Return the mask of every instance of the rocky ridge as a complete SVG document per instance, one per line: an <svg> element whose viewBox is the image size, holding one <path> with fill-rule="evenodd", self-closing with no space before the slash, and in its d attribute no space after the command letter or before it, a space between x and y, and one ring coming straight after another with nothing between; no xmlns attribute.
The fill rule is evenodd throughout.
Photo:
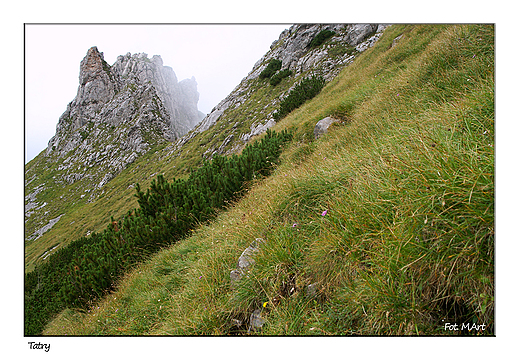
<svg viewBox="0 0 520 360"><path fill-rule="evenodd" d="M279 103L292 89L302 79L312 74L323 77L327 82L332 80L343 68L351 63L356 57L360 53L371 47L379 38L388 24L300 24L293 26L281 33L279 39L273 42L269 50L253 67L249 73L231 93L216 106L212 110L193 130L169 147L170 154L179 154L183 146L211 128L219 122L231 124L231 126L220 125L226 128L226 137L219 142L211 142L205 147L204 156L209 159L215 154L229 154L237 151L254 136L261 134L276 123L273 116ZM289 69L292 75L279 85L279 91L273 91L261 97L252 96L261 87L269 86L260 80L260 75L273 58L282 62L281 70ZM334 35L320 46L310 48L310 43L320 32L326 30L333 31ZM242 116L246 113L247 117Z"/></svg>
<svg viewBox="0 0 520 360"><path fill-rule="evenodd" d="M92 147L99 142L100 138L107 135L106 127L115 130L114 134L127 152L141 153L147 151L154 142L166 140L172 141L184 135L200 121L200 117L197 106L199 96L195 79L191 78L178 82L175 73L170 67L164 66L161 57L156 55L149 60L146 53L120 55L113 66L107 65L97 47L91 47L80 65L79 85L76 97L67 107L58 122L56 134L49 142L45 155L52 158L62 158L72 150L83 153L92 153ZM120 156L120 160L115 162L126 163Z"/></svg>

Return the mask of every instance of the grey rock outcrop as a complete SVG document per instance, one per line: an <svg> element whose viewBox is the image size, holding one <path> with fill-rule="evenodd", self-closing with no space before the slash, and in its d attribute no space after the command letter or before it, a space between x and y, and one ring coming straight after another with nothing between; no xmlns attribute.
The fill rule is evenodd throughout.
<svg viewBox="0 0 520 360"><path fill-rule="evenodd" d="M262 240L264 239L258 238L252 242L250 246L244 250L238 260L236 269L232 270L230 274L231 282L232 282L232 286L244 276L250 268L255 262L254 257L253 259L254 254L258 252L260 244L264 241Z"/></svg>
<svg viewBox="0 0 520 360"><path fill-rule="evenodd" d="M164 66L161 57L156 55L149 59L145 53L120 55L112 66L108 65L96 47L91 47L80 65L79 86L76 96L59 119L55 136L50 140L45 155L55 161L63 161L59 166L62 181L69 184L79 180L88 175L87 169L96 166L97 170L92 176L100 179L94 180L100 187L155 144L166 141L173 141L185 134L201 120L197 105L198 99L197 84L194 78L188 79L178 82L175 73L170 67Z"/></svg>
<svg viewBox="0 0 520 360"><path fill-rule="evenodd" d="M246 79L250 79L258 77L268 64L268 60L274 58L282 61L282 69L289 69L297 75L313 70L315 74L323 76L326 80L330 80L338 74L342 67L337 65L346 64L355 57L350 48L354 48L366 41L372 43L379 38L382 32L387 27L374 24L307 24L305 25L294 25L288 30L284 31L268 53L261 59L257 63ZM309 50L309 45L316 35L323 30L329 30L335 33L327 46ZM339 45L346 51L335 51L333 57L328 53Z"/></svg>
<svg viewBox="0 0 520 360"><path fill-rule="evenodd" d="M31 236L30 236L28 240L36 240L40 237L46 232L50 230L61 218L64 214L62 214L56 218L49 220L48 224L47 224L41 228L36 230L34 234Z"/></svg>
<svg viewBox="0 0 520 360"><path fill-rule="evenodd" d="M251 244L251 245L244 250L238 260L236 269L232 270L230 274L231 284L231 288L236 288L243 276L247 276L247 274L255 263L254 256L259 250L259 245L265 241L261 238L256 238ZM260 331L265 323L265 319L262 315L262 309L257 309L249 315L249 325L247 331L252 332ZM234 319L233 320L234 325L238 327L242 325L241 321Z"/></svg>
<svg viewBox="0 0 520 360"><path fill-rule="evenodd" d="M265 323L265 319L262 316L262 311L261 309L257 309L250 315L248 332L261 330L261 329Z"/></svg>
<svg viewBox="0 0 520 360"><path fill-rule="evenodd" d="M339 120L329 117L327 117L317 122L314 129L314 138L316 139L320 137L324 134L327 133L329 127L334 123L339 122Z"/></svg>
<svg viewBox="0 0 520 360"><path fill-rule="evenodd" d="M80 65L79 85L76 97L69 105L59 120L56 135L48 142L47 155L54 151L62 149L69 151L76 144L70 141L68 147L63 143L69 140L66 136L90 122L107 124L117 126L124 122L135 120L137 116L143 115L142 121L151 120L155 114L155 120L161 120L166 124L161 124L162 136L171 141L185 134L199 122L197 83L194 78L184 80L179 83L174 72L170 67L164 66L160 56L154 55L151 60L143 53L132 55L128 53L124 56L119 56L113 66L109 66L105 61L102 53L98 51L97 47L91 47ZM135 121L134 125L139 125L141 121Z"/></svg>
<svg viewBox="0 0 520 360"><path fill-rule="evenodd" d="M255 126L254 127L254 123L251 127L251 132L249 133L244 134L241 136L241 140L245 143L249 141L250 138L254 136L259 135L265 132L270 128L274 126L276 123L274 119L270 119L264 124L259 124Z"/></svg>

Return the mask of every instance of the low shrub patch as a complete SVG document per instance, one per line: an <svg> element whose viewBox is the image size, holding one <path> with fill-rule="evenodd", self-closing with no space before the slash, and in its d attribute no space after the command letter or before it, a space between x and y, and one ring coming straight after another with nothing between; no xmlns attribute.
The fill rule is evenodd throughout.
<svg viewBox="0 0 520 360"><path fill-rule="evenodd" d="M275 86L279 84L284 78L291 76L292 72L288 69L287 69L280 71L270 78L270 85Z"/></svg>
<svg viewBox="0 0 520 360"><path fill-rule="evenodd" d="M323 30L315 36L311 42L309 44L309 48L317 47L324 43L326 40L335 35L335 32L330 30Z"/></svg>
<svg viewBox="0 0 520 360"><path fill-rule="evenodd" d="M280 60L275 59L271 59L268 65L261 73L259 77L262 79L270 78L273 75L279 70L281 69L282 63Z"/></svg>
<svg viewBox="0 0 520 360"><path fill-rule="evenodd" d="M289 94L280 104L279 110L275 112L274 116L275 120L279 120L288 114L293 110L297 108L307 101L317 95L325 85L325 80L321 77L314 76L302 80Z"/></svg>

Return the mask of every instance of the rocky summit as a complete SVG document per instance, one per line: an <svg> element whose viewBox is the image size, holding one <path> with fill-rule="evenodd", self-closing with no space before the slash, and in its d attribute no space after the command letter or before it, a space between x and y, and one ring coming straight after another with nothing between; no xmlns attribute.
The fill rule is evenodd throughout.
<svg viewBox="0 0 520 360"><path fill-rule="evenodd" d="M81 150L82 154L92 153L92 147L108 134L107 129L115 130L114 134L118 139L123 151L130 152L129 157L134 158L139 154L148 150L152 143L164 140L171 141L184 135L200 121L200 115L197 109L198 96L197 85L194 78L178 82L175 73L170 67L164 66L161 57L156 55L149 59L145 53L131 55L119 56L115 64L110 67L104 60L103 53L98 51L97 47L91 47L80 65L79 85L76 97L69 105L59 120L55 136L50 140L45 154L47 157L62 158L72 150ZM125 161L120 157L122 161L115 161L124 165Z"/></svg>

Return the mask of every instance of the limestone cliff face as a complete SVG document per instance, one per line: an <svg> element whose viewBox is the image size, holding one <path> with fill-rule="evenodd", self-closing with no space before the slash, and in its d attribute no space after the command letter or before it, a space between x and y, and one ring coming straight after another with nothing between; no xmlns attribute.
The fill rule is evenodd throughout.
<svg viewBox="0 0 520 360"><path fill-rule="evenodd" d="M134 133L137 128L144 130L146 122L150 124L162 138L171 141L185 134L199 122L197 106L199 96L196 82L194 78L178 82L174 72L170 67L164 66L160 56L154 55L150 61L145 53L131 55L119 56L115 64L110 67L105 61L101 52L95 47L91 47L80 64L79 85L76 97L69 105L59 120L55 135L49 142L46 153L47 157L58 151L59 157L78 146L80 142L76 130L83 129L82 137L96 133L91 131L100 124L118 125L131 123ZM140 139L130 136L128 143L133 143L133 149L139 152L145 148L144 134Z"/></svg>
<svg viewBox="0 0 520 360"><path fill-rule="evenodd" d="M69 184L86 176L97 178L102 172L103 178L97 183L100 187L138 157L160 142L172 141L184 135L200 121L197 105L198 99L197 84L194 78L188 79L178 82L174 71L169 67L164 66L160 56L154 55L150 60L145 53L120 55L112 66L108 65L96 47L91 47L80 64L79 85L76 96L59 119L55 136L50 140L45 155L50 160L63 160L59 167L62 180ZM85 170L95 165L102 166L96 173L90 174Z"/></svg>

